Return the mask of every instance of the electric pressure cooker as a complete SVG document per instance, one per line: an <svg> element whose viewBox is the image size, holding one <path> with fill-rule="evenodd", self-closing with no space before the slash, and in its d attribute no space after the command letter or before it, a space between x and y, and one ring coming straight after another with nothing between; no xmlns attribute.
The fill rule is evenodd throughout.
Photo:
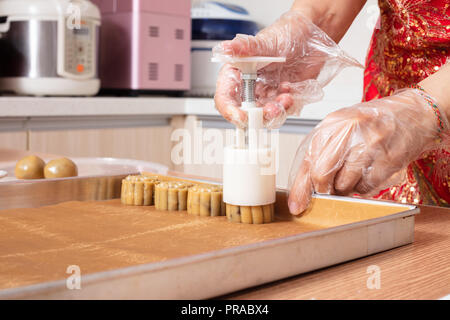
<svg viewBox="0 0 450 320"><path fill-rule="evenodd" d="M101 86L98 77L98 43L100 20L100 14L98 8L88 0L0 0L0 91L29 95L95 95Z"/></svg>

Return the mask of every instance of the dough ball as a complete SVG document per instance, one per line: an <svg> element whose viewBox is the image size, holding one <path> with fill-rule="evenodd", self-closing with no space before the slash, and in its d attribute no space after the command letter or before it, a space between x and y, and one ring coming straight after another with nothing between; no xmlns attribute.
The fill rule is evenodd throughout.
<svg viewBox="0 0 450 320"><path fill-rule="evenodd" d="M59 159L55 159L48 162L44 169L44 174L45 178L58 178L73 177L78 175L78 170L76 164L71 160L67 158L61 158Z"/></svg>
<svg viewBox="0 0 450 320"><path fill-rule="evenodd" d="M45 162L40 158L34 155L30 155L23 158L17 162L15 169L15 176L19 179L44 179L44 170Z"/></svg>

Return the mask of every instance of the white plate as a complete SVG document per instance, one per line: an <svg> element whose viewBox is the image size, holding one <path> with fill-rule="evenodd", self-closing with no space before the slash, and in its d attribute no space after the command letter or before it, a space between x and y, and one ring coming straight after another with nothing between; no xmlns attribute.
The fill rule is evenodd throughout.
<svg viewBox="0 0 450 320"><path fill-rule="evenodd" d="M107 176L111 176L133 172L143 172L141 171L153 172L161 174L166 174L168 170L168 167L157 163L129 159L107 158L79 158L75 157L70 159L74 161L78 168L78 176L69 178L49 179L21 180L15 177L14 172L16 161L2 162L0 169L0 179L1 177L1 173L6 171L7 177L1 180L0 183L13 182L30 182L37 183L43 181L48 181L65 179L66 180L92 177ZM43 158L44 161L47 162L55 158Z"/></svg>

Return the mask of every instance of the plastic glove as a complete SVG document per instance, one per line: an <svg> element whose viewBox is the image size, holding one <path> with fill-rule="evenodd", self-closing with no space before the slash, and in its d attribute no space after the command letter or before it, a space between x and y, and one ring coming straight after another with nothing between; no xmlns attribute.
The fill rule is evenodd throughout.
<svg viewBox="0 0 450 320"><path fill-rule="evenodd" d="M348 108L341 109L328 115L304 140L297 151L290 173L288 205L292 214L299 214L307 208L313 192L330 194L347 195L354 193L368 195L383 188L395 184L394 178L411 162L418 159L423 152L435 144L438 132L437 118L433 111L417 90L413 89L405 89L392 96L359 104Z"/></svg>
<svg viewBox="0 0 450 320"><path fill-rule="evenodd" d="M232 56L277 56L286 57L286 63L272 63L259 71L255 91L257 105L264 108L264 118L266 127L273 128L280 127L284 122L287 115L299 115L303 105L318 101L323 97L322 88L343 68L347 66L361 66L357 61L344 53L333 40L326 35L322 30L298 12L290 11L282 16L277 22L259 32L256 36L238 35L232 40L223 42L212 50L215 57L223 55ZM247 114L239 108L241 104L241 73L226 63L219 73L215 98L215 105L224 118L242 128L246 126Z"/></svg>

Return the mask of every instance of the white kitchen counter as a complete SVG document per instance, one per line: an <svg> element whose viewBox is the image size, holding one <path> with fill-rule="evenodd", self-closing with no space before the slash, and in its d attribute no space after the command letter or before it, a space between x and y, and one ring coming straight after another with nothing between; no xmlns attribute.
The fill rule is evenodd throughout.
<svg viewBox="0 0 450 320"><path fill-rule="evenodd" d="M76 116L109 116L132 115L185 115L218 116L220 115L214 106L214 102L212 98L188 98L166 97L24 97L4 96L0 98L0 117L57 117L61 116L65 117ZM303 110L301 117L292 117L297 118L313 120L321 120L330 112L338 108L343 104L324 100L322 102L306 106Z"/></svg>
<svg viewBox="0 0 450 320"><path fill-rule="evenodd" d="M125 97L110 97L106 96L94 97L34 97L0 96L0 131L29 130L62 130L66 129L131 127L148 126L162 126L169 125L171 117L179 115L196 115L205 127L232 128L232 125L225 121L216 109L212 98L196 98L153 96ZM289 117L281 129L282 132L306 134L329 113L343 107L357 103L359 98L347 93L352 89L360 93L360 89L353 86L332 85L325 87L325 96L322 101L305 106L300 117Z"/></svg>

